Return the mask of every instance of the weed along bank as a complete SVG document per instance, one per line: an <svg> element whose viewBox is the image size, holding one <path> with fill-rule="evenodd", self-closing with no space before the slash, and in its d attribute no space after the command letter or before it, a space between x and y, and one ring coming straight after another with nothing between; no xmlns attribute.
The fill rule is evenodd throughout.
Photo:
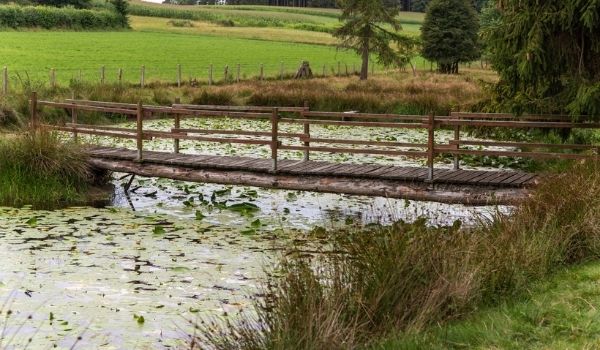
<svg viewBox="0 0 600 350"><path fill-rule="evenodd" d="M134 0L33 0L0 5L0 330L0 349L108 349L317 350L469 348L520 349L596 348L595 308L600 251L600 129L597 31L600 8L581 2L428 0L391 3L378 0L257 3L244 0L214 4L172 0L161 4Z"/></svg>

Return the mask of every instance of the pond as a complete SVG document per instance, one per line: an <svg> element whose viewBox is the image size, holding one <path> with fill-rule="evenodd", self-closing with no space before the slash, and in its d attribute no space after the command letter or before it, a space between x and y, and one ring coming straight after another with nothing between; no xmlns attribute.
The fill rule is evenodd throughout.
<svg viewBox="0 0 600 350"><path fill-rule="evenodd" d="M324 245L323 238L310 233L315 227L332 228L343 225L362 225L373 222L411 221L424 216L431 225L447 225L458 219L469 225L497 210L506 211L506 207L472 207L434 203L208 184L200 184L161 179L136 178L128 195L121 190L127 179L115 173L116 192L112 205L104 208L81 207L50 211L34 210L30 208L0 208L0 303L5 303L3 309L12 311L0 340L0 348L22 349L31 338L30 349L47 348L53 345L67 349L77 342L78 349L165 349L179 347L190 329L189 322L201 317L233 317L255 297L262 279L264 266L274 261L285 246L292 242L311 251ZM218 154L228 147L182 143L187 152ZM155 149L170 149L171 143L149 141L147 147ZM257 150L231 146L229 153L249 154ZM165 121L154 121L156 128L169 126ZM383 162L405 160L377 159ZM95 142L109 142L105 138Z"/></svg>

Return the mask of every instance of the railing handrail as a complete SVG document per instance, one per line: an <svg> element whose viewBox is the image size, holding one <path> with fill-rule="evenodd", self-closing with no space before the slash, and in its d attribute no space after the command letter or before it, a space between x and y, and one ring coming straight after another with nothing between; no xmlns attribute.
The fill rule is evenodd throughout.
<svg viewBox="0 0 600 350"><path fill-rule="evenodd" d="M428 180L433 180L434 158L441 153L454 156L455 169L459 169L459 156L464 155L523 157L535 159L576 159L599 158L600 145L580 145L494 141L460 140L460 127L541 128L589 128L600 129L600 123L572 121L563 115L528 115L518 116L502 113L476 113L452 112L449 116L360 113L311 111L307 103L302 107L232 106L196 105L175 103L170 106L162 106L83 100L68 99L64 102L38 101L35 92L31 98L31 124L34 129L40 127L73 133L76 140L78 133L137 140L138 160L143 160L143 141L155 138L174 139L174 153L179 153L179 140L246 144L270 146L273 164L273 171L277 171L278 150L304 151L304 160L309 160L309 152L353 153L427 158ZM310 124L317 125L331 125L355 127L402 128L424 129L428 131L427 143L417 143L314 137L310 133ZM180 118L231 118L270 121L271 131L260 131L183 128L179 125ZM102 126L77 123L77 111L112 113L136 116L136 127L132 129L113 126ZM39 106L71 110L72 122L61 126L40 123L37 110ZM168 131L144 130L143 121L155 114L174 116L175 126ZM435 130L441 127L454 127L454 139L445 144L435 144ZM542 148L575 151L595 151L597 154L548 152L533 152L529 150ZM279 124L303 124L304 132L282 132ZM521 151L493 149L489 150L460 148L462 146L497 147L510 147L526 149ZM291 139L299 141L301 145L287 144L282 141ZM281 113L298 113L299 117L283 117ZM368 146L362 148L339 145Z"/></svg>

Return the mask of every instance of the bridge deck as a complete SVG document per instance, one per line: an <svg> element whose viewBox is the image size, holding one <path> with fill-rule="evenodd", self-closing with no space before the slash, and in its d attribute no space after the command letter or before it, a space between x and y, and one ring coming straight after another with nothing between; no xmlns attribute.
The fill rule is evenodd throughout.
<svg viewBox="0 0 600 350"><path fill-rule="evenodd" d="M420 167L408 167L374 164L358 164L318 161L278 160L278 174L304 176L337 177L403 181L404 182L425 182L428 168ZM148 151L144 151L144 163L167 165L196 169L209 169L252 172L257 173L271 173L272 160L268 159L262 159L247 157L182 154ZM537 175L522 172L510 171L487 171L435 169L435 183L474 186L513 187L524 187L534 184ZM94 158L132 161L137 159L137 151L120 148L104 147L94 147L88 149L88 154Z"/></svg>

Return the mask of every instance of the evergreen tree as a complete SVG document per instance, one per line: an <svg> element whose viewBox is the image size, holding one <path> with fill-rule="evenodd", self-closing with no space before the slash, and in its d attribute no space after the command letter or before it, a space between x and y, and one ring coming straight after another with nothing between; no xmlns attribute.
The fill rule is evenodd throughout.
<svg viewBox="0 0 600 350"><path fill-rule="evenodd" d="M385 65L390 65L397 62L398 57L396 51L389 45L404 40L397 32L402 29L398 19L399 5L392 6L383 0L340 0L339 5L343 11L339 20L343 22L342 26L336 29L333 35L342 41L341 47L354 49L362 57L362 63L360 75L360 80L366 80L368 76L369 60L371 54L377 55L379 62Z"/></svg>
<svg viewBox="0 0 600 350"><path fill-rule="evenodd" d="M462 62L469 62L479 58L478 33L479 26L477 13L468 0L432 0L428 7L424 22L421 29L422 35L422 51L423 57L438 64L439 71L447 74L458 73L458 64Z"/></svg>
<svg viewBox="0 0 600 350"><path fill-rule="evenodd" d="M501 108L511 109L515 112L561 113L566 112L576 115L587 114L600 118L600 0L577 1L573 0L503 0L498 2L500 20L493 30L488 33L486 38L492 52L494 67L500 75L500 80L496 87L497 101Z"/></svg>
<svg viewBox="0 0 600 350"><path fill-rule="evenodd" d="M129 5L127 0L111 0L111 2L114 7L116 12L121 16L122 24L125 28L129 26L128 11L128 5Z"/></svg>

